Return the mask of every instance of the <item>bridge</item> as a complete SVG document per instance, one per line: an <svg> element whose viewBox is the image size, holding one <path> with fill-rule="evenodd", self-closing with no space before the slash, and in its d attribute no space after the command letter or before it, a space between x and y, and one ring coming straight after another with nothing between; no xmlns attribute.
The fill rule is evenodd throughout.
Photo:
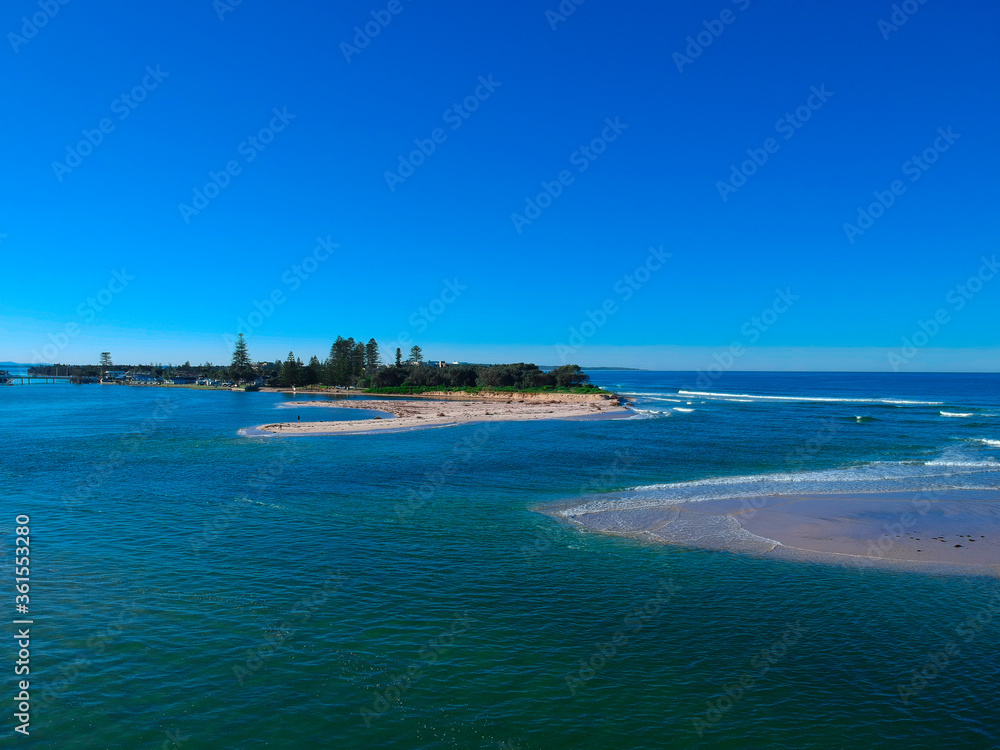
<svg viewBox="0 0 1000 750"><path fill-rule="evenodd" d="M63 383L71 380L70 376L36 375L13 375L4 373L0 373L0 385L31 385L32 383L41 384Z"/></svg>

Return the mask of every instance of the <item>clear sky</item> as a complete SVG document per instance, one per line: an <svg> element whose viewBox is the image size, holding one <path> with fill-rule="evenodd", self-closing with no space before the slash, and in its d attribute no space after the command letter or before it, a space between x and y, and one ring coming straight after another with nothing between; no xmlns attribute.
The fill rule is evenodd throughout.
<svg viewBox="0 0 1000 750"><path fill-rule="evenodd" d="M378 339L385 350L416 341L431 358L699 369L738 346L737 369L1000 369L1000 270L990 265L997 249L998 102L1000 7L985 0L908 0L894 14L892 2L719 0L676 3L534 0L470 3L408 0L110 2L14 0L2 11L4 128L1 232L0 360L92 362L106 349L119 361L226 362L242 319L254 359L325 355L336 335Z"/></svg>

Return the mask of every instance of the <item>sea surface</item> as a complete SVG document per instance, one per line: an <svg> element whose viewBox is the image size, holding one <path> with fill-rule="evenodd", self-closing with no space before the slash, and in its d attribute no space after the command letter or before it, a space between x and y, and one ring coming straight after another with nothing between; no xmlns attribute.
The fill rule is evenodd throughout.
<svg viewBox="0 0 1000 750"><path fill-rule="evenodd" d="M54 748L521 748L525 750L648 748L1000 748L1000 574L962 576L850 568L639 542L580 530L538 511L605 501L609 491L635 505L764 494L1000 488L1000 375L725 374L713 379L689 373L599 371L593 380L635 400L628 419L480 424L404 433L285 438L247 437L241 429L295 418L287 395L117 386L32 385L0 388L0 534L8 623L16 617L13 584L15 515L30 515L30 737L14 734L14 638L0 652L7 705L0 745ZM342 415L303 408L303 421Z"/></svg>

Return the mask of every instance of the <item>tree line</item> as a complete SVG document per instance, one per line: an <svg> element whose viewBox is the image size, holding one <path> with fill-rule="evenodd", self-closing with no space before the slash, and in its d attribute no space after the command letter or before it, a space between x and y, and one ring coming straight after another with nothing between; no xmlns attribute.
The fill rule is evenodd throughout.
<svg viewBox="0 0 1000 750"><path fill-rule="evenodd" d="M379 347L374 338L370 338L366 344L360 340L339 336L331 347L328 358L322 362L314 355L306 365L290 351L282 365L277 380L281 386L305 386L318 385L351 386L362 385L376 373L382 365Z"/></svg>
<svg viewBox="0 0 1000 750"><path fill-rule="evenodd" d="M410 350L408 359L404 362L402 349L396 348L393 364L383 363L379 346L373 337L366 342L338 336L324 361L313 355L307 364L290 352L284 361L253 363L244 335L240 335L235 345L231 365L192 365L189 361L180 366L146 365L118 365L115 369L127 370L138 369L148 372L154 377L169 378L178 374L194 375L242 383L251 383L260 379L267 385L288 387L329 386L350 386L362 388L492 388L533 389L550 387L571 388L587 385L590 377L576 365L564 365L546 373L534 364L521 363L486 365L457 364L440 367L423 366L422 349L415 344ZM100 377L115 366L110 352L101 352L100 366L38 365L30 368L39 374L53 374Z"/></svg>
<svg viewBox="0 0 1000 750"><path fill-rule="evenodd" d="M460 388L508 388L529 389L549 387L570 388L586 385L590 377L576 365L564 365L546 373L534 364L522 363L490 365L448 365L441 367L422 366L423 355L420 346L413 345L408 360L404 363L401 349L397 348L393 365L383 365L378 344L373 337L367 343L338 335L325 362L313 355L307 365L291 351L283 363L275 363L273 385L304 387L316 385L370 388L425 387ZM236 345L231 376L236 381L247 379L252 369L245 341L242 335Z"/></svg>
<svg viewBox="0 0 1000 750"><path fill-rule="evenodd" d="M577 365L563 365L549 372L542 371L536 364L514 363L490 365L451 365L437 368L429 367L395 366L382 369L372 377L370 387L375 388L420 387L461 388L496 388L533 389L550 387L561 388L573 388L589 384L589 376Z"/></svg>

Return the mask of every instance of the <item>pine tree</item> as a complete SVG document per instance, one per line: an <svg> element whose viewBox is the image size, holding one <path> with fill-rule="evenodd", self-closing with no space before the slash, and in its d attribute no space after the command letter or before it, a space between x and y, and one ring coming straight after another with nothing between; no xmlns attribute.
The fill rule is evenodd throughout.
<svg viewBox="0 0 1000 750"><path fill-rule="evenodd" d="M397 347L395 357L395 366L399 368L402 364L401 353L401 349Z"/></svg>
<svg viewBox="0 0 1000 750"><path fill-rule="evenodd" d="M295 386L299 384L299 363L296 359L293 352L289 352L287 359L282 366L280 378L281 384L287 387Z"/></svg>
<svg viewBox="0 0 1000 750"><path fill-rule="evenodd" d="M378 344L374 338L370 338L365 348L365 370L370 376L378 370L381 365L381 361Z"/></svg>
<svg viewBox="0 0 1000 750"><path fill-rule="evenodd" d="M335 372L336 344L330 346L331 347L329 355L324 364L324 370L323 383L326 385L334 385L336 381Z"/></svg>
<svg viewBox="0 0 1000 750"><path fill-rule="evenodd" d="M411 348L410 355L410 360L414 362L419 364L423 361L423 357L421 347L415 345Z"/></svg>
<svg viewBox="0 0 1000 750"><path fill-rule="evenodd" d="M322 367L318 359L315 355L311 358L305 373L304 382L305 385L314 385L320 383L322 376Z"/></svg>
<svg viewBox="0 0 1000 750"><path fill-rule="evenodd" d="M230 369L230 378L237 383L243 382L251 379L253 375L253 369L249 354L247 345L244 334L240 333L235 346L232 362Z"/></svg>
<svg viewBox="0 0 1000 750"><path fill-rule="evenodd" d="M354 345L353 338L348 339L338 336L334 346L334 358L333 369L334 377L333 382L335 385L344 386L349 384L351 368L351 356Z"/></svg>
<svg viewBox="0 0 1000 750"><path fill-rule="evenodd" d="M364 375L365 367L365 357L366 349L364 344L359 340L355 346L351 358L351 378L352 384Z"/></svg>

